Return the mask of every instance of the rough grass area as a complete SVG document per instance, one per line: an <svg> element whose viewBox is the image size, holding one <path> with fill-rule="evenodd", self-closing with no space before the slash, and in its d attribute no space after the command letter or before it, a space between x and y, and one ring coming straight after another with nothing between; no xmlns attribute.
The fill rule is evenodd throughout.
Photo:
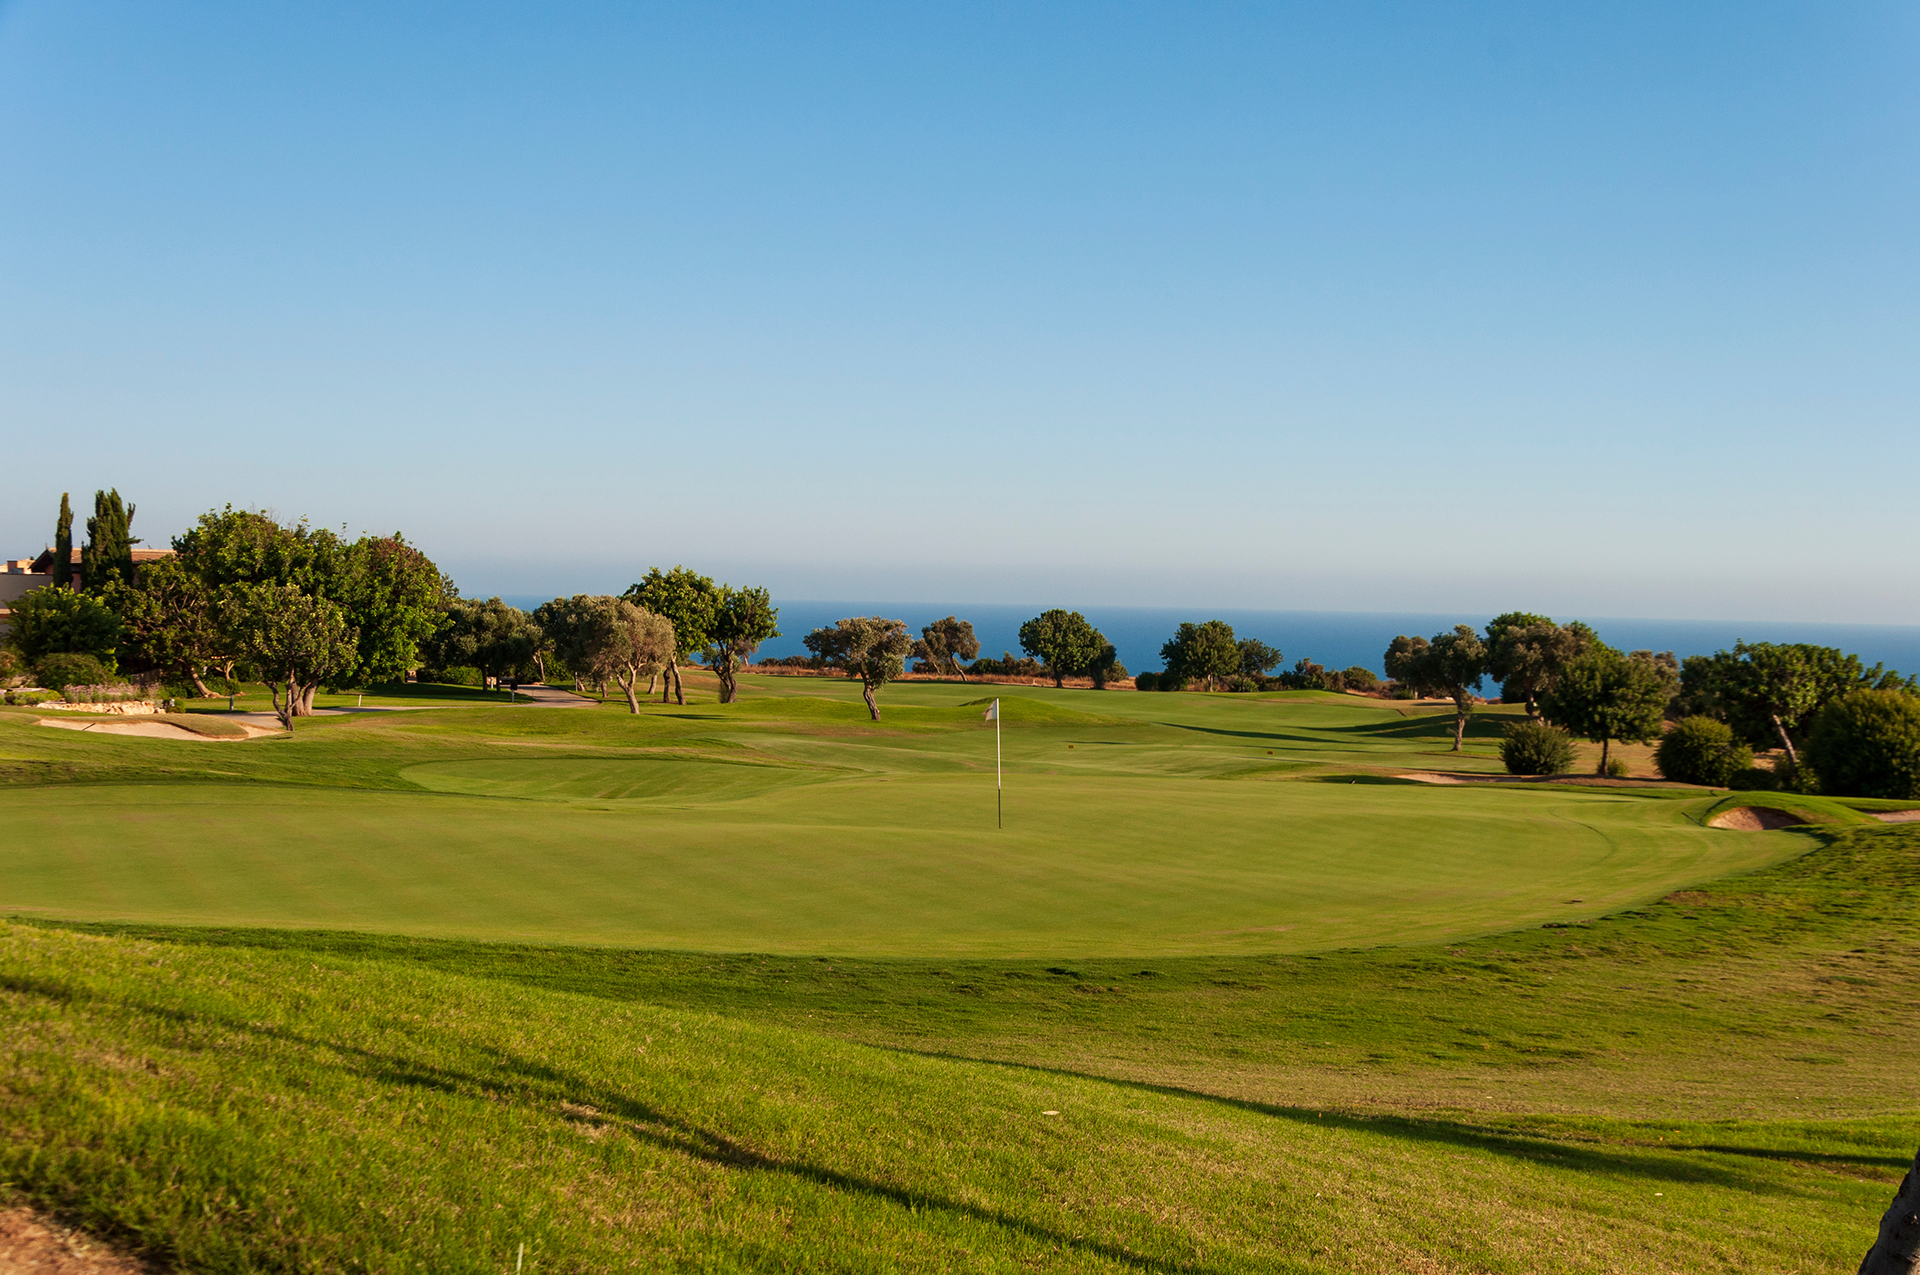
<svg viewBox="0 0 1920 1275"><path fill-rule="evenodd" d="M1618 917L1434 949L1124 967L802 961L467 946L319 934L102 934L14 924L0 934L0 1003L10 1047L0 1078L0 1171L22 1196L193 1269L508 1271L524 1243L530 1270L823 1270L1832 1271L1857 1261L1920 1133L1911 1109L1920 1031L1903 1011L1920 954L1920 829L1837 832L1803 859Z"/></svg>

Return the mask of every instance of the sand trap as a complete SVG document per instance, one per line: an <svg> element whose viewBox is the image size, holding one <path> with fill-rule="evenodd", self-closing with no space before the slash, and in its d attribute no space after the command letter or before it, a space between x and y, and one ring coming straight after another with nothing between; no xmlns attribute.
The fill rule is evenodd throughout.
<svg viewBox="0 0 1920 1275"><path fill-rule="evenodd" d="M0 1275L140 1275L156 1271L160 1268L120 1253L94 1239L23 1207L0 1212Z"/></svg>
<svg viewBox="0 0 1920 1275"><path fill-rule="evenodd" d="M1708 826L1715 828L1748 831L1776 830L1805 824L1804 819L1781 810L1765 807L1737 807L1715 816L1708 821Z"/></svg>
<svg viewBox="0 0 1920 1275"><path fill-rule="evenodd" d="M1456 785L1468 783L1472 781L1453 775L1433 772L1410 772L1393 776L1398 779L1431 784Z"/></svg>
<svg viewBox="0 0 1920 1275"><path fill-rule="evenodd" d="M1873 813L1872 817L1883 822L1894 823L1920 822L1920 809Z"/></svg>
<svg viewBox="0 0 1920 1275"><path fill-rule="evenodd" d="M234 723L246 734L237 736L215 736L198 733L171 723L157 721L115 720L71 720L39 719L36 724L42 726L107 734L220 743L242 742L259 736L278 734L278 730L244 722Z"/></svg>

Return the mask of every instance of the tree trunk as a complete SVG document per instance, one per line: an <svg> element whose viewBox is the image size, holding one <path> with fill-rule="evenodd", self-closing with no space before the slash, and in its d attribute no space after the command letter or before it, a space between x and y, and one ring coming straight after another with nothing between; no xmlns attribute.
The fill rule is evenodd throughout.
<svg viewBox="0 0 1920 1275"><path fill-rule="evenodd" d="M200 672L196 669L189 669L189 677L197 693L197 698L213 698L212 693L203 682Z"/></svg>
<svg viewBox="0 0 1920 1275"><path fill-rule="evenodd" d="M656 688L659 678L659 672L656 670L648 673L647 695L650 699Z"/></svg>
<svg viewBox="0 0 1920 1275"><path fill-rule="evenodd" d="M313 715L313 702L317 687L317 683L301 687L295 715Z"/></svg>
<svg viewBox="0 0 1920 1275"><path fill-rule="evenodd" d="M298 687L289 674L283 698L280 682L268 682L272 696L274 711L279 718L284 729L291 733L293 729L293 720L298 693Z"/></svg>
<svg viewBox="0 0 1920 1275"><path fill-rule="evenodd" d="M1471 711L1471 706L1463 696L1455 697L1456 711L1456 728L1453 746L1453 752L1463 752L1464 729Z"/></svg>
<svg viewBox="0 0 1920 1275"><path fill-rule="evenodd" d="M874 685L869 682L863 682L863 695L873 721L880 721L880 717Z"/></svg>
<svg viewBox="0 0 1920 1275"><path fill-rule="evenodd" d="M1540 715L1537 703L1537 695L1531 688L1526 694L1526 709L1529 719L1536 721L1540 720Z"/></svg>
<svg viewBox="0 0 1920 1275"><path fill-rule="evenodd" d="M717 657L713 666L720 683L720 703L727 704L734 702L737 694L736 674L733 662L734 658L730 652L722 652Z"/></svg>
<svg viewBox="0 0 1920 1275"><path fill-rule="evenodd" d="M625 695L631 714L637 715L639 711L639 704L636 692L638 680L638 669L626 670L624 675L617 674L616 679L619 683Z"/></svg>
<svg viewBox="0 0 1920 1275"><path fill-rule="evenodd" d="M1793 767L1797 772L1797 754L1788 732L1777 713L1770 713L1769 717L1787 753Z"/></svg>
<svg viewBox="0 0 1920 1275"><path fill-rule="evenodd" d="M1894 1199L1882 1219L1877 1239L1859 1267L1858 1275L1920 1275L1920 1153L1916 1153L1914 1166L1903 1179Z"/></svg>
<svg viewBox="0 0 1920 1275"><path fill-rule="evenodd" d="M683 707L686 703L682 679L676 662L670 663L670 671L672 676L675 698L675 702Z"/></svg>
<svg viewBox="0 0 1920 1275"><path fill-rule="evenodd" d="M1602 753L1597 772L1600 775L1605 776L1608 772L1610 744L1610 737L1601 739L1602 747Z"/></svg>
<svg viewBox="0 0 1920 1275"><path fill-rule="evenodd" d="M662 671L661 677L660 700L662 704L669 702L672 688L672 672L674 664L673 658L670 657L668 667Z"/></svg>

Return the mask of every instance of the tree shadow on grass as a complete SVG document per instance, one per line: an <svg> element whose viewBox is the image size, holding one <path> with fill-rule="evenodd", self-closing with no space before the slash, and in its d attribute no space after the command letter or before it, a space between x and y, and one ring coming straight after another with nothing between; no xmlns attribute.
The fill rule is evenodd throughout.
<svg viewBox="0 0 1920 1275"><path fill-rule="evenodd" d="M924 1057L980 1064L1096 1082L1105 1085L1200 1101L1319 1129L1335 1129L1440 1146L1481 1151L1546 1167L1626 1179L1724 1187L1758 1194L1794 1195L1803 1194L1724 1166L1672 1159L1673 1152L1702 1152L1753 1157L1777 1161L1816 1161L1878 1167L1906 1167L1910 1160L1873 1155L1841 1155L1739 1147L1722 1144L1667 1144L1657 1148L1611 1148L1469 1121L1407 1116L1362 1116L1342 1112L1257 1102L1175 1085L1124 1079L1070 1069L891 1046L875 1046Z"/></svg>
<svg viewBox="0 0 1920 1275"><path fill-rule="evenodd" d="M1213 1268L1140 1254L1114 1243L1073 1235L1014 1214L757 1150L719 1132L679 1118L600 1083L575 1076L559 1068L470 1040L459 1042L497 1058L494 1075L482 1075L224 1015L99 995L79 987L48 980L0 975L0 989L68 1005L87 1002L188 1028L216 1029L309 1051L309 1063L332 1067L375 1083L424 1090L469 1100L518 1102L574 1123L612 1125L649 1145L728 1169L776 1174L917 1212L933 1212L983 1223L1040 1245L1100 1258L1135 1270L1170 1275L1211 1275Z"/></svg>

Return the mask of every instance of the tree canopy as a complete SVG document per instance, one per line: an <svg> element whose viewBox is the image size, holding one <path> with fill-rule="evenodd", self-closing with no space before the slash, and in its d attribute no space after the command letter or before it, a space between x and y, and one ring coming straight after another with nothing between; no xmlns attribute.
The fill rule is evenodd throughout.
<svg viewBox="0 0 1920 1275"><path fill-rule="evenodd" d="M236 635L243 657L256 668L272 691L274 708L286 729L293 730L293 718L311 710L313 690L351 666L356 656L355 635L344 610L333 602L288 584L234 585L226 592L227 624Z"/></svg>
<svg viewBox="0 0 1920 1275"><path fill-rule="evenodd" d="M1284 656L1280 650L1254 638L1248 638L1237 641L1238 655L1237 673L1250 678L1263 677L1272 669L1282 663Z"/></svg>
<svg viewBox="0 0 1920 1275"><path fill-rule="evenodd" d="M1232 675L1240 669L1242 653L1231 626L1221 620L1211 620L1198 624L1184 622L1179 625L1173 638L1162 645L1161 654L1166 672L1176 679L1202 679L1211 688L1221 679Z"/></svg>
<svg viewBox="0 0 1920 1275"><path fill-rule="evenodd" d="M54 542L54 560L51 575L53 585L70 588L72 580L72 530L73 516L68 492L63 492L57 517Z"/></svg>
<svg viewBox="0 0 1920 1275"><path fill-rule="evenodd" d="M679 672L680 662L696 657L712 643L712 627L720 600L720 591L711 578L677 565L668 572L654 566L641 581L632 584L622 596L640 607L665 617L674 628L677 646L666 666L676 703L685 704L685 696Z"/></svg>
<svg viewBox="0 0 1920 1275"><path fill-rule="evenodd" d="M473 667L485 677L510 678L531 663L543 637L537 624L529 614L495 597L484 601L453 599L446 603L443 624L421 648L435 668Z"/></svg>
<svg viewBox="0 0 1920 1275"><path fill-rule="evenodd" d="M904 622L876 617L857 617L838 620L834 626L815 629L802 640L807 648L827 666L841 670L847 678L862 681L862 693L873 721L881 720L876 694L885 684L901 675L914 644Z"/></svg>
<svg viewBox="0 0 1920 1275"><path fill-rule="evenodd" d="M737 677L741 665L750 659L761 643L778 636L778 610L772 605L769 591L764 588L736 588L723 584L718 589L709 625L708 642L703 655L720 682L720 703L733 703L738 696Z"/></svg>
<svg viewBox="0 0 1920 1275"><path fill-rule="evenodd" d="M978 655L980 646L971 623L951 615L923 627L921 639L915 643L913 657L926 663L936 671L950 671L965 681L965 669L960 665L961 660L974 660Z"/></svg>
<svg viewBox="0 0 1920 1275"><path fill-rule="evenodd" d="M1732 652L1720 651L1711 656L1692 656L1682 663L1678 677L1682 710L1724 720L1739 737L1757 749L1782 746L1792 764L1798 766L1798 751L1816 714L1829 703L1856 690L1912 689L1915 682L1877 664L1865 669L1858 656L1811 644L1738 643Z"/></svg>
<svg viewBox="0 0 1920 1275"><path fill-rule="evenodd" d="M6 642L29 666L54 653L74 653L92 656L111 667L123 632L119 618L103 601L90 594L54 585L31 590L11 604L11 623Z"/></svg>
<svg viewBox="0 0 1920 1275"><path fill-rule="evenodd" d="M1591 628L1579 622L1557 625L1550 617L1512 611L1497 617L1487 625L1487 673L1502 683L1501 696L1504 701L1524 700L1530 717L1539 717L1538 697L1551 688L1563 668L1596 638Z"/></svg>
<svg viewBox="0 0 1920 1275"><path fill-rule="evenodd" d="M103 593L116 584L127 584L133 580L133 546L139 541L131 535L131 522L136 508L132 504L124 502L116 490L95 492L95 514L86 520L88 539L82 550L82 574L84 587L90 592Z"/></svg>
<svg viewBox="0 0 1920 1275"><path fill-rule="evenodd" d="M1471 625L1459 624L1451 631L1435 635L1431 640L1414 636L1398 635L1386 650L1384 663L1388 676L1422 695L1442 696L1453 700L1456 711L1453 751L1462 751L1465 726L1472 709L1471 692L1478 687L1486 671L1488 653L1486 645Z"/></svg>
<svg viewBox="0 0 1920 1275"><path fill-rule="evenodd" d="M1563 668L1552 689L1541 699L1544 712L1552 722L1602 745L1599 773L1607 772L1612 741L1645 743L1658 737L1673 687L1672 676L1649 651L1628 655L1597 641Z"/></svg>
<svg viewBox="0 0 1920 1275"><path fill-rule="evenodd" d="M1813 725L1805 753L1823 792L1830 795L1905 800L1920 799L1920 699L1905 690L1853 690L1823 706Z"/></svg>
<svg viewBox="0 0 1920 1275"><path fill-rule="evenodd" d="M1022 624L1018 634L1022 650L1041 662L1058 687L1066 677L1084 674L1101 654L1106 644L1102 635L1078 612L1055 608L1047 611Z"/></svg>

